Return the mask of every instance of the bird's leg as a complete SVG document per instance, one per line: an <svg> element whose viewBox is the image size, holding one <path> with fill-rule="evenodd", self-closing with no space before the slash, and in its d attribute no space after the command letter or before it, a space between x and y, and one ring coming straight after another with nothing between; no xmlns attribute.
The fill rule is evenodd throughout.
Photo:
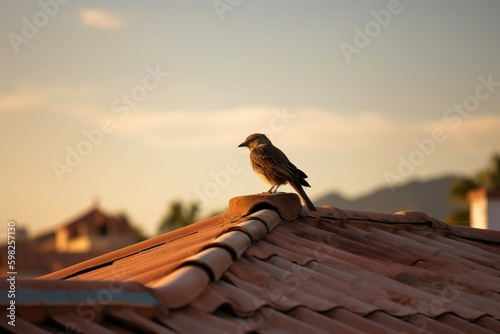
<svg viewBox="0 0 500 334"><path fill-rule="evenodd" d="M273 194L277 192L279 186L281 185L278 184L276 184L272 186L266 193L271 194Z"/></svg>
<svg viewBox="0 0 500 334"><path fill-rule="evenodd" d="M273 185L266 193L270 194L274 192L272 191L273 189L276 185Z"/></svg>

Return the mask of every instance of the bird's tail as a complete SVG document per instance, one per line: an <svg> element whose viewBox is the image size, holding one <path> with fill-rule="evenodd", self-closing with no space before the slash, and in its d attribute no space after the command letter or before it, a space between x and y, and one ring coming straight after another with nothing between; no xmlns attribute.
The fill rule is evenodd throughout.
<svg viewBox="0 0 500 334"><path fill-rule="evenodd" d="M317 211L317 210L312 202L309 198L304 190L301 185L293 183L290 183L290 184L298 194L306 205L310 211Z"/></svg>

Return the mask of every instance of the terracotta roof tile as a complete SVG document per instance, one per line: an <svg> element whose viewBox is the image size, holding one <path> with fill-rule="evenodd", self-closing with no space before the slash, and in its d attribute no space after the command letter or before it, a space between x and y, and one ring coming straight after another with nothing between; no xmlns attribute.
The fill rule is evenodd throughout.
<svg viewBox="0 0 500 334"><path fill-rule="evenodd" d="M498 320L488 316L484 316L474 321L474 323L495 333L500 333L500 323Z"/></svg>
<svg viewBox="0 0 500 334"><path fill-rule="evenodd" d="M254 195L232 199L229 210L224 214L87 261L45 276L38 280L18 280L16 302L16 328L1 322L2 330L18 333L50 333L71 330L94 333L125 332L172 333L272 333L295 332L320 333L500 333L500 233L446 225L420 212L406 211L395 214L382 214L323 207L313 214L301 207L297 196L289 194L271 195ZM1 280L0 305L8 304L6 280ZM1 316L5 319L7 314L4 307Z"/></svg>
<svg viewBox="0 0 500 334"><path fill-rule="evenodd" d="M7 333L16 333L23 334L27 333L40 334L49 334L51 333L38 326L22 318L18 317L16 320L15 327L8 325L6 319L10 320L7 318L8 312L3 310L0 313L1 318L2 316L2 321L0 321L0 329Z"/></svg>
<svg viewBox="0 0 500 334"><path fill-rule="evenodd" d="M203 292L210 281L210 277L205 270L197 266L185 266L172 273L150 283L149 286L155 289L156 292L163 302L163 305L170 309L176 309L187 305L193 301Z"/></svg>
<svg viewBox="0 0 500 334"><path fill-rule="evenodd" d="M205 312L193 307L185 307L178 311L173 311L167 316L158 317L157 321L176 333L205 333L209 334L232 333L237 333L238 329L238 323L233 319L227 319L213 315L209 312Z"/></svg>
<svg viewBox="0 0 500 334"><path fill-rule="evenodd" d="M303 322L315 327L324 329L328 332L332 333L355 334L359 334L363 332L356 329L339 321L321 313L315 312L311 310L304 307L298 307L289 312L289 315Z"/></svg>
<svg viewBox="0 0 500 334"><path fill-rule="evenodd" d="M98 324L91 321L87 321L83 318L72 312L68 312L70 313L58 314L50 316L50 319L57 323L60 326L64 328L65 327L70 330L74 328L75 330L78 329L84 333L107 334L113 334L114 332L102 326L102 324ZM29 331L25 333L30 333Z"/></svg>

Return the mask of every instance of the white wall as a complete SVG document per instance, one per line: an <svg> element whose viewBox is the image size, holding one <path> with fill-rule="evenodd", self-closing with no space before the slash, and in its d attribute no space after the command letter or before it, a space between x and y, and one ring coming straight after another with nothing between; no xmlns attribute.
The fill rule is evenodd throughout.
<svg viewBox="0 0 500 334"><path fill-rule="evenodd" d="M488 229L496 230L500 230L500 198L490 198L488 201L487 211L488 217Z"/></svg>
<svg viewBox="0 0 500 334"><path fill-rule="evenodd" d="M473 199L470 204L470 226L475 228L488 229L488 220L487 211L488 205L486 197L478 196Z"/></svg>

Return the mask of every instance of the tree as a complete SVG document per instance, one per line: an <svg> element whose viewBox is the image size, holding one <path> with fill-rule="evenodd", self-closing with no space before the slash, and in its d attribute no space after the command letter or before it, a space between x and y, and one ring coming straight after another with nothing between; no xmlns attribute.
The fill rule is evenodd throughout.
<svg viewBox="0 0 500 334"><path fill-rule="evenodd" d="M458 224L467 225L469 218L469 208L467 204L467 194L471 189L484 188L488 190L500 190L500 153L494 153L486 167L478 172L472 177L468 177L458 178L452 185L450 192L451 197L459 204L465 205L465 209L458 210L450 215L447 220L451 223Z"/></svg>
<svg viewBox="0 0 500 334"><path fill-rule="evenodd" d="M131 221L127 213L123 211L117 214L117 219L121 220L125 224L129 226L134 230L135 238L135 242L140 242L145 240L149 237L143 232L141 228L139 228L136 224Z"/></svg>
<svg viewBox="0 0 500 334"><path fill-rule="evenodd" d="M477 178L481 186L489 190L500 190L500 153L495 153L491 158L486 168L478 173Z"/></svg>
<svg viewBox="0 0 500 334"><path fill-rule="evenodd" d="M159 227L159 232L160 234L183 227L193 223L197 221L199 212L200 211L199 204L195 202L186 205L181 201L174 201L168 206L167 212L165 216L162 220Z"/></svg>

